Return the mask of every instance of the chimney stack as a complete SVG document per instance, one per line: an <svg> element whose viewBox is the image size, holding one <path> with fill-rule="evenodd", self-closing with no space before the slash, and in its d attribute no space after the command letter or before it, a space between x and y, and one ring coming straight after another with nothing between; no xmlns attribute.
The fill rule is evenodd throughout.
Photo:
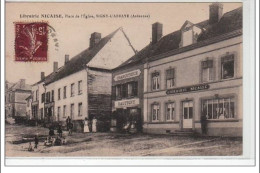
<svg viewBox="0 0 260 173"><path fill-rule="evenodd" d="M42 81L45 77L45 72L41 72L41 79Z"/></svg>
<svg viewBox="0 0 260 173"><path fill-rule="evenodd" d="M54 61L56 62L53 62L53 72L57 72L58 70L58 62Z"/></svg>
<svg viewBox="0 0 260 173"><path fill-rule="evenodd" d="M25 79L20 79L20 87L21 89L25 88Z"/></svg>
<svg viewBox="0 0 260 173"><path fill-rule="evenodd" d="M67 54L65 54L65 66L69 61L69 55Z"/></svg>
<svg viewBox="0 0 260 173"><path fill-rule="evenodd" d="M216 2L217 3L212 3L209 7L209 24L213 24L219 22L219 21L221 18L223 14L223 4Z"/></svg>
<svg viewBox="0 0 260 173"><path fill-rule="evenodd" d="M153 24L152 25L152 44L154 44L160 40L162 36L162 31L163 33L162 28L163 30L163 25L161 23L157 22Z"/></svg>
<svg viewBox="0 0 260 173"><path fill-rule="evenodd" d="M89 45L91 46L89 46L90 48L90 49L94 47L95 47L96 43L97 45L98 43L101 39L101 33L95 32L91 34L90 43Z"/></svg>

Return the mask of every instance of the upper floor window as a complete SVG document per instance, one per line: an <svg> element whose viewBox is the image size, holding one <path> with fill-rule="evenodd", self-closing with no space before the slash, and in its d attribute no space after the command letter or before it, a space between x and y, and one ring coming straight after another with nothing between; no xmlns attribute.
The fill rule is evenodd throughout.
<svg viewBox="0 0 260 173"><path fill-rule="evenodd" d="M128 97L137 96L138 94L138 82L135 81L133 82L128 83L127 87L128 85L128 95L127 93Z"/></svg>
<svg viewBox="0 0 260 173"><path fill-rule="evenodd" d="M234 76L234 55L232 54L233 55L228 55L224 57L221 58L221 78L224 79L233 78Z"/></svg>
<svg viewBox="0 0 260 173"><path fill-rule="evenodd" d="M122 84L122 98L126 98L128 94L128 85L126 84Z"/></svg>
<svg viewBox="0 0 260 173"><path fill-rule="evenodd" d="M40 91L36 90L36 98L35 96L36 100L37 102L38 100L38 98L39 92Z"/></svg>
<svg viewBox="0 0 260 173"><path fill-rule="evenodd" d="M63 108L63 116L65 119L66 115L66 110L67 112L66 107L66 105L64 105Z"/></svg>
<svg viewBox="0 0 260 173"><path fill-rule="evenodd" d="M160 108L159 104L153 104L152 107L152 121L158 121L159 119L159 112Z"/></svg>
<svg viewBox="0 0 260 173"><path fill-rule="evenodd" d="M54 100L54 90L52 90L51 94L52 92L52 97L51 101L53 102Z"/></svg>
<svg viewBox="0 0 260 173"><path fill-rule="evenodd" d="M234 118L235 104L234 97L224 97L226 98L221 98L207 99L202 101L202 114L208 118L206 119L229 119Z"/></svg>
<svg viewBox="0 0 260 173"><path fill-rule="evenodd" d="M167 70L166 71L166 84L167 88L171 88L174 87L175 83L175 70L173 69L169 69Z"/></svg>
<svg viewBox="0 0 260 173"><path fill-rule="evenodd" d="M80 81L78 81L78 94L82 94L82 80Z"/></svg>
<svg viewBox="0 0 260 173"><path fill-rule="evenodd" d="M44 92L41 96L41 103L44 103L45 101L45 94Z"/></svg>
<svg viewBox="0 0 260 173"><path fill-rule="evenodd" d="M60 96L61 92L61 88L59 88L58 91L58 100L62 99L61 98Z"/></svg>
<svg viewBox="0 0 260 173"><path fill-rule="evenodd" d="M152 74L152 90L159 90L160 86L159 81L159 72L155 72L153 73Z"/></svg>
<svg viewBox="0 0 260 173"><path fill-rule="evenodd" d="M167 103L166 106L166 121L170 121L174 120L175 108L175 106L173 102L171 103Z"/></svg>
<svg viewBox="0 0 260 173"><path fill-rule="evenodd" d="M117 85L116 88L116 98L118 99L122 97L122 88L121 90L122 86L121 85Z"/></svg>
<svg viewBox="0 0 260 173"><path fill-rule="evenodd" d="M46 95L46 102L49 103L50 101L50 92L47 92Z"/></svg>
<svg viewBox="0 0 260 173"><path fill-rule="evenodd" d="M82 103L79 103L78 106L78 116L82 116Z"/></svg>
<svg viewBox="0 0 260 173"><path fill-rule="evenodd" d="M202 68L202 82L208 82L213 80L213 71L214 73L213 68L213 60L206 60L201 62L203 63L201 64Z"/></svg>
<svg viewBox="0 0 260 173"><path fill-rule="evenodd" d="M66 92L67 94L66 90L66 86L64 86L63 91L63 97L65 100L66 96Z"/></svg>
<svg viewBox="0 0 260 173"><path fill-rule="evenodd" d="M74 85L76 84L72 83L71 86L71 97L75 96L74 95Z"/></svg>

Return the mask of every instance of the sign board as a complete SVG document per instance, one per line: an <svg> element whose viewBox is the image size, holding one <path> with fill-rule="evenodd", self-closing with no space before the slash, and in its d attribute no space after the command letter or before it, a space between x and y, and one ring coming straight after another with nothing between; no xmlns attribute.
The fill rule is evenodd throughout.
<svg viewBox="0 0 260 173"><path fill-rule="evenodd" d="M140 104L140 100L138 98L136 99L131 99L125 100L115 101L115 108L124 108L136 106Z"/></svg>
<svg viewBox="0 0 260 173"><path fill-rule="evenodd" d="M166 94L175 94L187 92L191 92L196 91L209 89L211 87L207 84L204 84L200 85L196 85L184 87L177 88L171 89L166 91Z"/></svg>
<svg viewBox="0 0 260 173"><path fill-rule="evenodd" d="M132 71L118 75L115 76L114 79L116 81L122 80L135 77L139 76L141 73L140 69L138 69L133 71Z"/></svg>

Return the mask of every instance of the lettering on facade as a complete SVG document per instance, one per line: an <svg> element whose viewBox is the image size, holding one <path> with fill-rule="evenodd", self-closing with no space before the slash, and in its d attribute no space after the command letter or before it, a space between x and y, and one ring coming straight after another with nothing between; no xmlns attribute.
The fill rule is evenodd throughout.
<svg viewBox="0 0 260 173"><path fill-rule="evenodd" d="M131 107L139 105L140 102L139 99L128 99L130 100L116 101L115 102L115 108L124 108Z"/></svg>
<svg viewBox="0 0 260 173"><path fill-rule="evenodd" d="M210 87L211 86L207 84L203 84L201 85L195 85L191 86L183 87L172 89L166 91L166 94L174 94L187 92L191 92L196 91L209 89Z"/></svg>
<svg viewBox="0 0 260 173"><path fill-rule="evenodd" d="M138 69L133 71L132 71L118 75L115 76L114 79L116 81L122 80L130 78L139 76L141 73L140 69Z"/></svg>

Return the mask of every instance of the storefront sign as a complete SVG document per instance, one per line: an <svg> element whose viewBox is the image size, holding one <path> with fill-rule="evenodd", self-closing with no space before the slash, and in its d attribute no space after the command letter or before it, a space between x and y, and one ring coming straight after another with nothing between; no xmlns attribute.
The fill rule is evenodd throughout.
<svg viewBox="0 0 260 173"><path fill-rule="evenodd" d="M211 87L207 84L202 84L204 85L195 85L186 87L182 87L168 90L167 89L166 94L174 94L187 92L191 92L196 91L209 89Z"/></svg>
<svg viewBox="0 0 260 173"><path fill-rule="evenodd" d="M138 69L133 71L132 71L118 75L115 76L114 79L116 81L122 80L135 77L139 76L141 73L140 69Z"/></svg>
<svg viewBox="0 0 260 173"><path fill-rule="evenodd" d="M130 100L115 101L115 108L124 108L131 107L139 105L140 102L139 99L128 99Z"/></svg>

